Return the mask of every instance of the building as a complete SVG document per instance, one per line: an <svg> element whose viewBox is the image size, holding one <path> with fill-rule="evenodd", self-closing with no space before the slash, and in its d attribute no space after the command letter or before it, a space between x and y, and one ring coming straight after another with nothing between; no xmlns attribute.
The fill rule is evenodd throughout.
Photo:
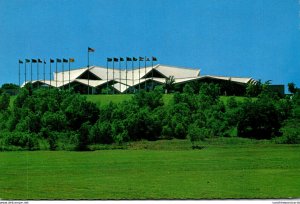
<svg viewBox="0 0 300 204"><path fill-rule="evenodd" d="M54 73L54 80L39 80L31 81L34 87L48 86L63 89L73 88L77 92L86 94L88 91L93 94L106 93L133 93L141 89L151 90L158 85L164 85L168 79L173 78L174 80L172 84L179 90L183 88L186 83L193 83L195 84L204 82L220 84L221 91L225 93L231 93L233 88L237 93L233 95L241 95L238 93L243 92L247 83L255 83L255 80L251 78L239 77L214 76L208 75L200 76L200 69L195 69L182 67L163 65L157 64L157 65L126 70L124 69L115 69L97 66L90 66L89 68L85 67L62 72Z"/></svg>

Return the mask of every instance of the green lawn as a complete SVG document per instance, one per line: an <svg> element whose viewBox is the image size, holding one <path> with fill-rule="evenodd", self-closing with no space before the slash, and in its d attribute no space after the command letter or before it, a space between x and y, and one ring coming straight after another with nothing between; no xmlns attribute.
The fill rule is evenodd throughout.
<svg viewBox="0 0 300 204"><path fill-rule="evenodd" d="M100 94L98 95L84 95L86 96L88 101L90 101L96 103L98 107L109 104L111 102L115 103L119 103L123 101L130 100L133 96L133 94L120 94L110 95ZM169 104L173 97L173 95L171 94L164 94L163 96L163 100L165 104Z"/></svg>
<svg viewBox="0 0 300 204"><path fill-rule="evenodd" d="M133 94L120 94L110 95L100 94L98 95L84 95L86 96L88 101L90 101L94 103L99 107L103 105L106 105L110 103L111 102L115 103L119 103L123 101L130 100L133 96ZM169 104L172 100L173 98L173 94L164 94L163 96L163 100L165 104ZM227 102L230 97L225 96L221 96L220 98L223 102L227 103ZM17 96L11 96L10 105L11 108L12 106L12 105L16 97ZM241 101L245 100L246 97L234 97L238 100L236 101Z"/></svg>
<svg viewBox="0 0 300 204"><path fill-rule="evenodd" d="M131 150L108 150L89 152L46 151L26 152L0 152L0 199L7 199L132 199L206 199L241 198L277 198L300 197L300 162L299 145L287 145L260 144L256 145L235 145L209 146L201 150Z"/></svg>

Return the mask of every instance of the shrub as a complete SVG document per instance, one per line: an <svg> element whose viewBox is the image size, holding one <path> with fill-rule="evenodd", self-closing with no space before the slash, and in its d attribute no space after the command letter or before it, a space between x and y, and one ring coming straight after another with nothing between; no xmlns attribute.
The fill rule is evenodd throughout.
<svg viewBox="0 0 300 204"><path fill-rule="evenodd" d="M275 142L277 143L286 144L300 144L300 128L299 130L300 120L298 119L290 119L286 121L285 121L284 125L281 129L281 132L284 134L280 137L275 138Z"/></svg>
<svg viewBox="0 0 300 204"><path fill-rule="evenodd" d="M91 126L89 122L86 122L82 124L78 132L79 133L77 139L78 137L78 143L76 145L76 150L79 151L86 151L90 149L88 149L89 139L89 131L91 128Z"/></svg>
<svg viewBox="0 0 300 204"><path fill-rule="evenodd" d="M7 132L2 135L3 144L7 146L15 146L20 147L27 150L35 150L39 149L39 143L36 134L32 134L24 132Z"/></svg>
<svg viewBox="0 0 300 204"><path fill-rule="evenodd" d="M42 126L50 130L51 131L59 131L65 129L67 124L67 120L65 116L62 112L52 112L48 111L44 113L41 119L41 122Z"/></svg>
<svg viewBox="0 0 300 204"><path fill-rule="evenodd" d="M210 136L209 135L209 131L205 128L201 128L199 127L195 124L190 124L192 125L189 125L188 129L188 133L187 135L193 146L195 146L196 143L200 141L204 141L206 137Z"/></svg>
<svg viewBox="0 0 300 204"><path fill-rule="evenodd" d="M89 141L90 139L90 143L94 143L109 144L113 143L112 133L111 129L111 125L110 123L106 121L102 121L98 120L91 129L90 136Z"/></svg>

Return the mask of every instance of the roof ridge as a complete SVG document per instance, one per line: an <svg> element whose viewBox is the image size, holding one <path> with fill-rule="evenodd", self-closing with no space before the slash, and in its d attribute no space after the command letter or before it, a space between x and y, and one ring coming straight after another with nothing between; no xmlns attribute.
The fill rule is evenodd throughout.
<svg viewBox="0 0 300 204"><path fill-rule="evenodd" d="M200 70L200 68L194 68L179 66L169 65L161 64L157 64L160 66L166 66L176 68L183 69L187 69L191 70L196 71Z"/></svg>
<svg viewBox="0 0 300 204"><path fill-rule="evenodd" d="M203 75L201 76L205 76L218 77L222 77L235 78L245 78L246 79L247 78L248 79L253 77L242 77L232 76L228 76L214 75Z"/></svg>

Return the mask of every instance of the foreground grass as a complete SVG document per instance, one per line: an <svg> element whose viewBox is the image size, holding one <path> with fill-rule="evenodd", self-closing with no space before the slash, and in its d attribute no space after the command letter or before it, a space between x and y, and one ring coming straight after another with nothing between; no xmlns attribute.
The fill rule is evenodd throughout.
<svg viewBox="0 0 300 204"><path fill-rule="evenodd" d="M277 198L300 197L300 162L299 145L283 145L263 144L253 145L236 145L208 146L201 150L183 150L179 151L159 150L108 150L89 152L40 151L34 152L0 152L0 198L5 199L202 199L245 198Z"/></svg>

